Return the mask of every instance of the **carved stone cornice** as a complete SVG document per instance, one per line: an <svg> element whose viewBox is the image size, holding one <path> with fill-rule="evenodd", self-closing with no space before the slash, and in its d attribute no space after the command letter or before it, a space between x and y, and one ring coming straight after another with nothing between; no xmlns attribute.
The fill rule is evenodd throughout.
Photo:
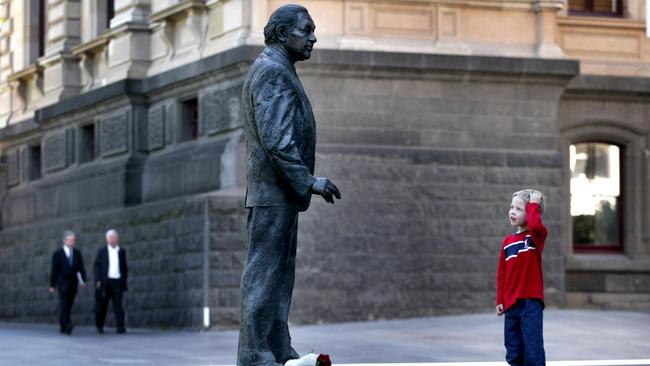
<svg viewBox="0 0 650 366"><path fill-rule="evenodd" d="M204 0L185 0L175 5L163 10L150 15L149 20L151 22L157 22L165 20L171 18L176 18L184 16L186 13L195 12L203 12L208 8Z"/></svg>
<svg viewBox="0 0 650 366"><path fill-rule="evenodd" d="M72 49L72 53L77 56L81 56L83 54L94 54L102 51L108 44L110 40L106 35L107 34L102 34L97 38L85 43L75 47Z"/></svg>
<svg viewBox="0 0 650 366"><path fill-rule="evenodd" d="M8 83L18 82L36 77L42 74L43 68L37 64L33 64L28 67L24 69L11 74L7 78Z"/></svg>
<svg viewBox="0 0 650 366"><path fill-rule="evenodd" d="M645 32L646 22L642 20L638 20L621 18L591 17L563 16L558 16L558 24L561 26L578 26L591 28L614 29L621 29L643 31Z"/></svg>

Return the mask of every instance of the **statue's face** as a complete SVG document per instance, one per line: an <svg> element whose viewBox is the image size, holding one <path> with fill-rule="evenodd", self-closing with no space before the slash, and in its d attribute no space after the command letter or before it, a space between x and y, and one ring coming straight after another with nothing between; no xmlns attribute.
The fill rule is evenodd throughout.
<svg viewBox="0 0 650 366"><path fill-rule="evenodd" d="M297 15L297 21L295 25L288 30L288 37L284 40L283 44L289 55L294 61L302 61L310 58L313 47L317 40L314 33L315 29L315 25L309 14L302 12Z"/></svg>

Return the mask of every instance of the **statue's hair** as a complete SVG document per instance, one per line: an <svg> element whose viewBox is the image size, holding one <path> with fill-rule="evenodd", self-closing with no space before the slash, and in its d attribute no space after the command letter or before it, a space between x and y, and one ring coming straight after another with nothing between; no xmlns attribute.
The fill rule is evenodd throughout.
<svg viewBox="0 0 650 366"><path fill-rule="evenodd" d="M296 4L288 4L276 9L271 15L267 24L264 29L265 44L268 46L279 42L277 31L278 26L290 27L296 23L298 19L297 15L300 13L308 13L308 10L304 6Z"/></svg>
<svg viewBox="0 0 650 366"><path fill-rule="evenodd" d="M539 204L540 208L540 214L543 214L544 210L544 201L545 203L544 195L539 191L538 191L531 189L525 189L513 193L513 198L518 197L522 199L525 203L529 203L530 201L530 194L532 190L541 194L541 199Z"/></svg>
<svg viewBox="0 0 650 366"><path fill-rule="evenodd" d="M70 236L75 236L75 233L71 230L65 230L64 232L63 230L62 237L63 241L64 241Z"/></svg>

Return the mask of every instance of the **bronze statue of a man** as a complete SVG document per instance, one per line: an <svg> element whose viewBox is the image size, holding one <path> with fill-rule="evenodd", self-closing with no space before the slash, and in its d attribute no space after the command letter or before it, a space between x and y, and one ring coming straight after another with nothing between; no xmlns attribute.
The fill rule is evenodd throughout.
<svg viewBox="0 0 650 366"><path fill-rule="evenodd" d="M336 186L326 178L314 177L316 131L314 118L310 103L295 70L294 63L309 59L316 40L314 33L315 25L306 8L299 5L285 5L273 12L264 30L266 48L251 66L243 85L242 102L247 152L247 183L246 206L249 210L247 248L247 261L241 284L241 323L237 362L239 366L284 364L288 360L300 357L292 347L287 323L294 284L298 213L309 208L312 193L320 195L329 203L334 203L334 197L340 200L340 194Z"/></svg>

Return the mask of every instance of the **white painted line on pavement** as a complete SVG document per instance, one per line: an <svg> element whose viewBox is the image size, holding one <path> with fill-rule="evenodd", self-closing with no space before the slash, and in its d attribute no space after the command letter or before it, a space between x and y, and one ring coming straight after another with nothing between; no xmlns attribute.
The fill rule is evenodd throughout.
<svg viewBox="0 0 650 366"><path fill-rule="evenodd" d="M636 359L632 360L591 360L569 361L547 361L546 366L620 366L643 365L650 365L650 359ZM438 363L400 363L348 364L332 364L335 366L508 366L507 362L440 362Z"/></svg>
<svg viewBox="0 0 650 366"><path fill-rule="evenodd" d="M628 360L591 360L569 361L547 361L546 366L621 366L644 365L650 365L650 359L632 359ZM435 363L377 363L341 364L333 363L333 366L508 366L507 362L437 362ZM234 366L232 365L199 365L202 366Z"/></svg>

